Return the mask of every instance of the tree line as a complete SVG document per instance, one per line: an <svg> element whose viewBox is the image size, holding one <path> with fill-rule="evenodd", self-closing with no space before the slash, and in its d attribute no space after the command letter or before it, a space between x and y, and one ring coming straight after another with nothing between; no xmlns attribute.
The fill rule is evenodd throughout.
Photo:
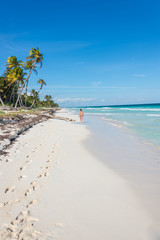
<svg viewBox="0 0 160 240"><path fill-rule="evenodd" d="M26 61L18 60L16 56L14 56L8 57L7 61L5 65L5 69L4 73L0 77L0 104L3 106L7 105L10 106L17 108L18 107L22 107L20 108L27 107L31 108L34 107L58 107L58 104L54 103L51 96L47 95L43 98L46 100L41 101L39 95L39 94L42 89L46 84L46 82L42 79L38 79L38 84L40 84L39 90L37 91L33 89L28 94L28 89L30 77L32 73L38 74L37 68L41 68L42 67L43 59L43 55L40 51L39 48L33 48L29 51L29 55L26 57Z"/></svg>

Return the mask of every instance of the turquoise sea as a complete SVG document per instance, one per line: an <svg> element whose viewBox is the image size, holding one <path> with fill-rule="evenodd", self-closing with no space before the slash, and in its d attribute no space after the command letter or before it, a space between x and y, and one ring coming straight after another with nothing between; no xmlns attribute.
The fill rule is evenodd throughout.
<svg viewBox="0 0 160 240"><path fill-rule="evenodd" d="M160 104L144 104L142 105L129 105L107 106L84 107L83 106L83 111L86 116L88 115L93 116L100 118L107 123L120 128L129 132L137 135L147 142L155 145L160 146ZM75 112L79 111L79 108L72 108Z"/></svg>

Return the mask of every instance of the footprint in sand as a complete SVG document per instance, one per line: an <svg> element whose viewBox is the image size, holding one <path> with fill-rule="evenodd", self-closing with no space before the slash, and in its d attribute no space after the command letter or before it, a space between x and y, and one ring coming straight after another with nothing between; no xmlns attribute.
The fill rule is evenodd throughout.
<svg viewBox="0 0 160 240"><path fill-rule="evenodd" d="M28 205L26 206L28 209L29 206L37 203L37 200L34 200L30 201Z"/></svg>
<svg viewBox="0 0 160 240"><path fill-rule="evenodd" d="M44 174L41 174L36 178L40 178L49 176L49 172L45 172Z"/></svg>
<svg viewBox="0 0 160 240"><path fill-rule="evenodd" d="M14 160L10 159L6 159L5 162L12 162Z"/></svg>
<svg viewBox="0 0 160 240"><path fill-rule="evenodd" d="M20 217L25 217L30 214L30 211L21 211L17 217L16 218L17 221Z"/></svg>
<svg viewBox="0 0 160 240"><path fill-rule="evenodd" d="M21 200L17 199L13 201L11 201L7 202L9 201L2 203L0 203L0 208L8 206L11 206L15 204L16 203L21 202L19 201Z"/></svg>
<svg viewBox="0 0 160 240"><path fill-rule="evenodd" d="M44 175L45 177L49 176L49 172L45 172Z"/></svg>
<svg viewBox="0 0 160 240"><path fill-rule="evenodd" d="M22 211L16 216L18 217L14 218L16 219L11 222L12 225L16 225L19 224L19 223L24 221L25 218L26 220L27 216L29 216L31 214L30 211Z"/></svg>
<svg viewBox="0 0 160 240"><path fill-rule="evenodd" d="M4 207L13 205L14 202L9 201L11 202L6 201L8 202L0 203L0 208L3 208Z"/></svg>
<svg viewBox="0 0 160 240"><path fill-rule="evenodd" d="M5 189L5 193L14 192L15 188L15 186L11 186L13 187L9 187Z"/></svg>
<svg viewBox="0 0 160 240"><path fill-rule="evenodd" d="M3 205L4 207L10 204L9 203L8 201L6 202L4 202Z"/></svg>
<svg viewBox="0 0 160 240"><path fill-rule="evenodd" d="M32 189L35 191L38 189L39 185L37 184L38 185L33 185Z"/></svg>
<svg viewBox="0 0 160 240"><path fill-rule="evenodd" d="M27 196L31 193L32 190L31 189L27 189L24 195Z"/></svg>
<svg viewBox="0 0 160 240"><path fill-rule="evenodd" d="M37 181L34 181L29 184L32 185L32 189L35 191L38 189L39 185L38 186Z"/></svg>
<svg viewBox="0 0 160 240"><path fill-rule="evenodd" d="M23 179L27 177L26 175L20 175L22 176L18 177L18 181L19 180Z"/></svg>
<svg viewBox="0 0 160 240"><path fill-rule="evenodd" d="M53 166L46 166L46 169L49 169Z"/></svg>
<svg viewBox="0 0 160 240"><path fill-rule="evenodd" d="M23 166L21 168L20 166L20 171L26 170L24 169L27 167Z"/></svg>
<svg viewBox="0 0 160 240"><path fill-rule="evenodd" d="M30 185L34 185L38 182L36 181L34 181L30 183Z"/></svg>
<svg viewBox="0 0 160 240"><path fill-rule="evenodd" d="M43 175L41 174L36 178L42 178Z"/></svg>
<svg viewBox="0 0 160 240"><path fill-rule="evenodd" d="M17 226L12 226L11 224L4 227L6 228L3 230L2 236L1 234L2 238L3 239L18 239Z"/></svg>
<svg viewBox="0 0 160 240"><path fill-rule="evenodd" d="M42 166L41 169L47 169L51 168L51 166Z"/></svg>

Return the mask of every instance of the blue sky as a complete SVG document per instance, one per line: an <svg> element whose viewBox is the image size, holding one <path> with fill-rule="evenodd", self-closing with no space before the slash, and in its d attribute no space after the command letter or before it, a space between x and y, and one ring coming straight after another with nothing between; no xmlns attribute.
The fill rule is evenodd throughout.
<svg viewBox="0 0 160 240"><path fill-rule="evenodd" d="M8 56L16 56L23 61L32 47L39 47L44 56L43 68L39 70L38 76L33 74L30 80L30 88L38 88L37 80L42 77L47 83L41 94L42 99L45 94L49 94L62 106L107 105L114 104L147 103L160 102L160 16L159 12L160 6L160 1L152 0L141 0L137 1L115 0L110 1L106 0L83 0L79 1L71 0L39 0L23 2L18 0L14 1L9 0L1 2L0 26L0 73L2 74L4 70L4 64Z"/></svg>

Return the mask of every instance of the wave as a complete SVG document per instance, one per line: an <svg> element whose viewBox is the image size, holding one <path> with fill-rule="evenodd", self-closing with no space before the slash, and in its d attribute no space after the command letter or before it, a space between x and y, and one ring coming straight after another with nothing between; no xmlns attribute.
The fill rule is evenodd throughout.
<svg viewBox="0 0 160 240"><path fill-rule="evenodd" d="M104 120L109 124L116 127L121 128L124 126L117 121L118 120L113 120L105 118L102 118L102 120Z"/></svg>
<svg viewBox="0 0 160 240"><path fill-rule="evenodd" d="M124 124L128 126L132 126L133 125L127 122L128 121L123 121Z"/></svg>
<svg viewBox="0 0 160 240"><path fill-rule="evenodd" d="M160 117L160 114L146 114L146 116L155 117L153 116L157 117Z"/></svg>
<svg viewBox="0 0 160 240"><path fill-rule="evenodd" d="M159 109L157 108L158 109L146 108L119 108L122 110L137 111L160 111L160 107Z"/></svg>
<svg viewBox="0 0 160 240"><path fill-rule="evenodd" d="M108 116L114 116L123 115L125 114L111 113L93 113L95 112L91 113L87 113L87 112L84 114L89 115L96 115L105 116L103 115Z"/></svg>

